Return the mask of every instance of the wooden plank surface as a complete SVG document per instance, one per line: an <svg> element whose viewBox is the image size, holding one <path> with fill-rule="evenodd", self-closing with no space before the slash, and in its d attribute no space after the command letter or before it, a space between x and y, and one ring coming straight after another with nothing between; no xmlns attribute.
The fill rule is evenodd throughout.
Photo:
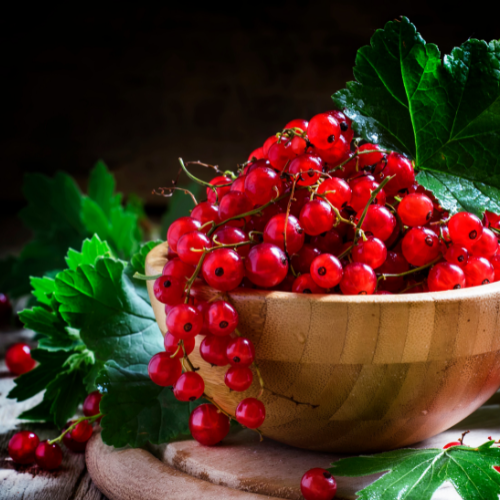
<svg viewBox="0 0 500 500"><path fill-rule="evenodd" d="M107 500L93 483L87 471L84 454L77 454L70 451L63 446L63 461L60 468L53 472L42 471L35 465L20 466L13 463L7 452L8 443L13 434L20 430L33 430L42 440L56 437L60 431L53 426L20 421L17 417L24 410L32 407L41 400L41 396L37 396L27 401L20 403L7 399L7 394L14 385L13 378L7 370L3 359L5 351L12 344L21 341L31 341L32 332L23 330L19 331L0 331L0 483L0 500Z"/></svg>

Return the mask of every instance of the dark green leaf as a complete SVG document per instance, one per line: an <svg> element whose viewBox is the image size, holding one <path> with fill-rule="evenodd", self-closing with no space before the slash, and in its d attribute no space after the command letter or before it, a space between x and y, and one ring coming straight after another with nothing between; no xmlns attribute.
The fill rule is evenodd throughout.
<svg viewBox="0 0 500 500"><path fill-rule="evenodd" d="M32 289L32 293L39 303L51 306L51 298L55 290L55 280L49 277L45 276L41 278L36 277L32 277L30 281Z"/></svg>
<svg viewBox="0 0 500 500"><path fill-rule="evenodd" d="M94 234L93 238L84 240L81 252L71 249L68 250L68 254L66 258L67 267L74 270L74 269L83 264L94 264L99 257L107 256L108 257L112 256L111 250L107 242L101 240L97 234Z"/></svg>
<svg viewBox="0 0 500 500"><path fill-rule="evenodd" d="M151 250L163 242L160 240L156 240L154 241L150 241L141 245L139 251L133 255L130 261L130 264L133 272L137 272L145 275L145 264L146 258L148 254Z"/></svg>
<svg viewBox="0 0 500 500"><path fill-rule="evenodd" d="M53 420L50 412L52 404L52 402L44 397L44 399L37 405L30 409L23 412L19 415L19 419L33 421L41 421L45 422Z"/></svg>
<svg viewBox="0 0 500 500"><path fill-rule="evenodd" d="M113 175L108 171L107 167L103 161L99 160L94 167L90 175L88 191L88 195L102 210L105 216L109 218L112 208L120 204L121 200L115 198L114 192L115 188L115 181Z"/></svg>

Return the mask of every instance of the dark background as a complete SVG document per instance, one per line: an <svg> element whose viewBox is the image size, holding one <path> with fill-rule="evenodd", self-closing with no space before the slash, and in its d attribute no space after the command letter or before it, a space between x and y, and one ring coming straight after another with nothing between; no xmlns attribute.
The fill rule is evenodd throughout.
<svg viewBox="0 0 500 500"><path fill-rule="evenodd" d="M23 206L21 188L23 175L31 170L50 174L62 169L72 174L84 189L88 172L98 158L104 159L117 176L119 190L137 193L146 200L149 213L158 214L166 200L150 195L152 188L166 184L177 170L177 157L205 160L231 169L293 117L307 117L330 108L330 95L350 80L357 48L368 43L374 30L402 14L410 17L426 40L437 43L444 54L470 37L486 39L500 38L500 22L488 2L469 2L463 10L456 1L430 0L405 4L400 2L295 1L235 4L231 9L216 3L168 2L165 7L115 6L90 9L83 6L52 7L43 2L33 8L23 4L18 11L3 11L0 22L2 102L0 210L4 222ZM13 237L15 222L8 225Z"/></svg>

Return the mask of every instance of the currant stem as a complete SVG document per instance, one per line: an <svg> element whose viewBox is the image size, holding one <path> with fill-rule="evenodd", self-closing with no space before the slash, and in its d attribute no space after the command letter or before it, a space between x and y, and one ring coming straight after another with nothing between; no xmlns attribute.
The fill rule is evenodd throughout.
<svg viewBox="0 0 500 500"><path fill-rule="evenodd" d="M377 284L382 279L401 277L415 273L430 267L439 262L442 258L441 254L440 256L435 259L429 263L422 266L411 269L402 273L396 274L382 274L378 276L377 280Z"/></svg>
<svg viewBox="0 0 500 500"><path fill-rule="evenodd" d="M287 229L290 211L291 209L291 205L294 199L294 195L298 178L296 175L293 182L289 200L287 206L284 229L284 250L288 261L290 262L290 257L288 253L287 246Z"/></svg>
<svg viewBox="0 0 500 500"><path fill-rule="evenodd" d="M329 173L333 172L341 168L348 163L353 159L361 155L373 153L384 153L382 154L390 153L390 151L382 150L366 150L362 151L356 150L353 155L336 166L332 169L327 172Z"/></svg>
<svg viewBox="0 0 500 500"><path fill-rule="evenodd" d="M64 435L71 431L81 422L86 420L90 423L92 423L96 420L102 417L104 415L101 413L98 414L93 416L87 416L81 417L74 422L71 426L64 430L62 434L52 440L48 441L48 444L51 445L55 443L59 442L63 439Z"/></svg>
<svg viewBox="0 0 500 500"><path fill-rule="evenodd" d="M191 196L195 206L199 205L193 193L189 190L188 189L175 186L170 186L172 187L160 187L154 190L153 189L153 194L165 197L172 197L174 193L175 190L180 191L187 195Z"/></svg>
<svg viewBox="0 0 500 500"><path fill-rule="evenodd" d="M332 210L336 215L336 221L333 227L337 227L341 222L351 225L356 226L356 224L352 221L348 219L343 218L339 211L328 199L324 194L316 194L316 196L321 198L325 200L328 203Z"/></svg>
<svg viewBox="0 0 500 500"><path fill-rule="evenodd" d="M144 281L150 281L155 280L163 276L163 274L151 275L145 275L141 273L137 272L135 272L133 276L133 278Z"/></svg>

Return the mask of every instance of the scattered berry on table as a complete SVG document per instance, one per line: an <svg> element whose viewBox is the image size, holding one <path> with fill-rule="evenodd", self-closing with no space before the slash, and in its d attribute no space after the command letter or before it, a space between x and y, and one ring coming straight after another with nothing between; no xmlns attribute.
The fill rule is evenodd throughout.
<svg viewBox="0 0 500 500"><path fill-rule="evenodd" d="M7 351L5 357L5 362L8 369L11 373L17 376L29 372L35 367L36 361L31 356L31 349L29 345L24 343L18 343L11 346Z"/></svg>

